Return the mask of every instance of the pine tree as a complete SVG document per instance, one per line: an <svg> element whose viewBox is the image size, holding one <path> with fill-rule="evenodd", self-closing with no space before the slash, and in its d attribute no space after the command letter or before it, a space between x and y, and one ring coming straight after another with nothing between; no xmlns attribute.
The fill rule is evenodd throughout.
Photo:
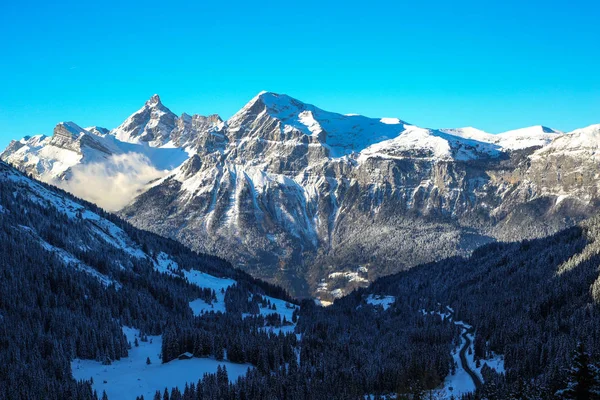
<svg viewBox="0 0 600 400"><path fill-rule="evenodd" d="M567 385L566 389L560 390L556 394L559 398L566 399L584 400L593 399L600 399L598 378L594 366L590 364L590 359L589 355L586 351L583 343L579 342L573 354L572 368L569 371Z"/></svg>

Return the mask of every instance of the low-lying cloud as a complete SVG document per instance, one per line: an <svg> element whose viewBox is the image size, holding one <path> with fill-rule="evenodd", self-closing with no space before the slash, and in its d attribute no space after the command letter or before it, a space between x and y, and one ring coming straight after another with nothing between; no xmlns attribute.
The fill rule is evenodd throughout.
<svg viewBox="0 0 600 400"><path fill-rule="evenodd" d="M104 161L85 165L78 165L72 169L72 174L69 180L54 183L77 196L84 199L97 204L106 210L113 211L119 210L132 201L133 199L148 182L166 175L168 171L160 171L154 167L146 156L136 153L127 153L129 154L113 155Z"/></svg>

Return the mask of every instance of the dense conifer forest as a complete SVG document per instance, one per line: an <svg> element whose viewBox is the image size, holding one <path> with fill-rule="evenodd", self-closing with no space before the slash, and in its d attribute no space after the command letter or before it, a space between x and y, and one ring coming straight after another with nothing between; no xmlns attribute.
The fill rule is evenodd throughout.
<svg viewBox="0 0 600 400"><path fill-rule="evenodd" d="M490 354L504 354L506 373L501 375L483 367L484 385L469 398L514 399L593 398L599 390L597 367L600 357L599 271L600 259L600 219L596 218L547 238L523 242L490 244L476 250L470 258L450 258L381 279L338 300L329 308L320 307L304 299L290 321L258 312L267 306L266 295L295 303L283 290L255 279L214 257L194 253L176 242L137 229L101 209L48 186L33 182L1 163L0 174L0 399L93 399L107 397L94 391L90 382L73 380L70 361L75 358L97 360L108 364L127 357L132 345L121 330L123 326L136 327L143 335L162 335L162 363L169 363L183 353L253 365L247 374L231 384L226 368L198 377L198 381L183 388L160 388L154 399L362 399L366 395L416 399L429 397L457 367L450 354L460 341L461 328L435 314L423 315L422 310L442 312L451 306L456 317L471 324L476 334L475 357L482 363ZM199 298L210 304L218 294L208 288L198 288L181 277L191 268L237 281L224 292L226 312L194 315L188 302ZM99 239L94 230L97 224L83 213L92 212L121 229L132 240L124 248ZM72 216L53 203L42 201L36 194L48 192L57 198L83 205ZM169 254L180 268L170 274L159 273L154 266L163 253ZM393 296L395 300L387 309L367 302L369 295ZM292 326L296 323L295 331L271 329ZM65 262L66 253L79 262ZM132 255L131 247L143 255Z"/></svg>

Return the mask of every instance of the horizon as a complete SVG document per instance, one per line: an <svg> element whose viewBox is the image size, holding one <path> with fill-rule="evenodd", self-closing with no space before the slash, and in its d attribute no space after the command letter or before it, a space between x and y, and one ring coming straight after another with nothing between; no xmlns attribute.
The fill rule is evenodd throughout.
<svg viewBox="0 0 600 400"><path fill-rule="evenodd" d="M53 5L37 1L27 11L19 4L5 4L0 15L0 33L13 39L0 45L8 61L0 65L0 74L5 77L0 98L0 147L28 135L50 134L59 121L73 121L82 127L96 125L114 129L155 92L174 113L218 114L226 120L261 90L284 93L325 110L345 114L359 114L375 118L398 118L419 126L434 128L472 127L496 133L540 124L564 132L600 123L600 77L594 69L600 59L600 28L593 19L600 11L600 4L583 0L578 7L562 7L557 3L540 2L491 5L468 0L453 5L437 0L426 5L408 4L386 4L368 8L344 7L307 1L301 9L282 4L249 5L237 1L226 5L184 3L168 8L154 1L119 4L83 4L69 2Z"/></svg>
<svg viewBox="0 0 600 400"><path fill-rule="evenodd" d="M395 116L375 116L356 113L341 113L334 110L323 109L317 105L310 102L304 101L286 93L281 93L265 90L260 90L257 94L253 96L231 115L226 116L216 113L201 113L186 111L174 111L163 99L160 93L155 93L148 97L145 101L141 102L139 107L132 111L122 120L114 126L107 126L99 124L83 124L76 121L67 119L59 121L52 125L48 132L38 132L26 135L16 138L10 138L4 147L11 141L39 135L52 136L54 128L59 124L68 123L74 123L79 127L84 129L94 127L105 128L111 131L115 129L119 126L130 116L141 109L145 103L149 101L154 97L158 97L161 104L180 118L184 113L191 116L196 115L208 116L211 115L218 115L223 121L227 121L232 117L254 98L264 93L269 93L282 96L286 96L299 101L307 105L314 106L324 111L338 114L346 116L360 116L375 119L396 119L409 125L417 126L421 128L437 130L462 129L474 129L487 134L498 135L524 129L539 127L544 128L548 128L559 133L568 133L578 129L596 125L600 125L600 123L594 123L583 126L579 126L569 130L561 130L554 127L541 124L528 125L516 127L498 132L491 132L472 125L458 126L429 126L404 120ZM0 134L0 145L2 144L1 133Z"/></svg>

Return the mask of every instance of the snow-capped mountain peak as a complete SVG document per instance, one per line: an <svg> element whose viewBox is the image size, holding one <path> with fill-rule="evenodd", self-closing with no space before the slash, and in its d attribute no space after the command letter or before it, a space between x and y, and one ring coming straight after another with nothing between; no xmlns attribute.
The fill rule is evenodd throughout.
<svg viewBox="0 0 600 400"><path fill-rule="evenodd" d="M359 152L372 144L396 137L403 129L401 125L405 123L397 118L370 118L355 114L347 115L326 111L286 95L269 92L261 92L249 102L227 122L231 134L237 139L261 136L263 140L272 140L276 137L303 142L307 141L313 144L320 144L329 157L337 158L346 155ZM302 137L307 135L310 139Z"/></svg>
<svg viewBox="0 0 600 400"><path fill-rule="evenodd" d="M54 136L61 135L70 135L74 139L78 138L81 135L87 133L83 128L71 121L67 122L59 122L54 130Z"/></svg>
<svg viewBox="0 0 600 400"><path fill-rule="evenodd" d="M124 121L121 125L110 132L113 135L119 140L123 142L136 143L145 143L152 147L159 147L167 143L170 139L170 134L176 126L177 116L166 107L162 103L158 95L153 95L144 105L144 106Z"/></svg>

